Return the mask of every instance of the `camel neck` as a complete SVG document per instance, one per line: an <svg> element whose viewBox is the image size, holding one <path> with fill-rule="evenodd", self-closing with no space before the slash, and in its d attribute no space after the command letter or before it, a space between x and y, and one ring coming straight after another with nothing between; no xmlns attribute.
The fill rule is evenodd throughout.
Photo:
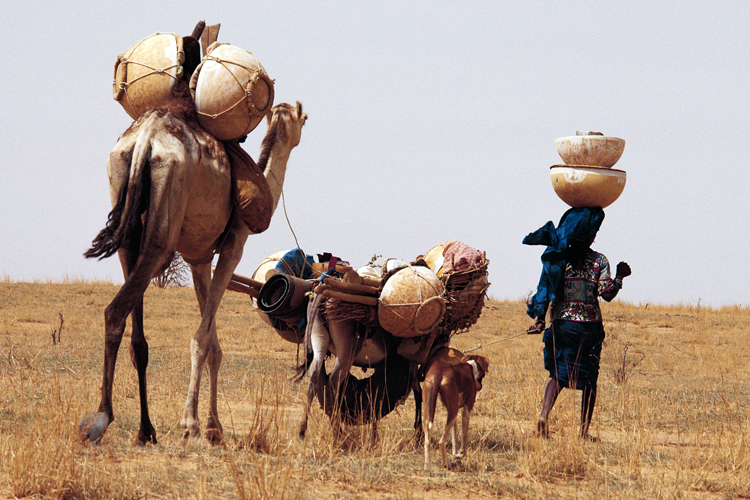
<svg viewBox="0 0 750 500"><path fill-rule="evenodd" d="M285 148L279 147L274 147L270 154L264 174L268 183L273 199L273 211L275 211L281 196L285 177L286 167L290 155L290 151Z"/></svg>

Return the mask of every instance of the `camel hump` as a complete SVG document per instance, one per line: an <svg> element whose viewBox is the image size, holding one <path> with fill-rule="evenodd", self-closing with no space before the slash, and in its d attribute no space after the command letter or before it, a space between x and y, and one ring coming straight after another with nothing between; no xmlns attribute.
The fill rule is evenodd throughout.
<svg viewBox="0 0 750 500"><path fill-rule="evenodd" d="M233 185L233 200L235 209L238 215L254 234L262 233L269 227L274 209L273 197L266 179L260 169L252 159L241 147L236 141L225 141L224 146L231 165Z"/></svg>

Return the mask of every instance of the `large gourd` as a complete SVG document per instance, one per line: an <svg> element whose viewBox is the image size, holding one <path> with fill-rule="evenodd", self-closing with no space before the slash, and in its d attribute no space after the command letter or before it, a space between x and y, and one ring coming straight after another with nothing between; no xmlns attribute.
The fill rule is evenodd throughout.
<svg viewBox="0 0 750 500"><path fill-rule="evenodd" d="M185 60L182 37L173 33L157 33L139 41L122 54L117 57L114 70L113 96L133 119L137 119L149 108L159 106L169 99L175 84L183 75L183 64Z"/></svg>
<svg viewBox="0 0 750 500"><path fill-rule="evenodd" d="M231 140L238 139L250 133L270 110L273 105L274 95L274 82L270 79L262 65L252 53L232 45L217 42L208 47L208 53L193 74L190 84L201 126L220 140Z"/></svg>
<svg viewBox="0 0 750 500"><path fill-rule="evenodd" d="M430 333L441 321L446 308L443 296L444 292L444 286L438 277L428 267L407 265L393 274L385 283L381 292L378 303L378 319L380 324L385 330L398 337L411 337L424 335Z"/></svg>

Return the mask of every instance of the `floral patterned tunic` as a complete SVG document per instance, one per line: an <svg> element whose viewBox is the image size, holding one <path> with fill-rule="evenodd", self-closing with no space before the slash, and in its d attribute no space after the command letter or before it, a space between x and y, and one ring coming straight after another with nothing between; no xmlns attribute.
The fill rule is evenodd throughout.
<svg viewBox="0 0 750 500"><path fill-rule="evenodd" d="M573 269L569 263L566 269L561 296L556 298L551 305L552 309L552 320L558 319L582 322L602 322L602 317L598 302L598 298L601 294L614 289L614 284L611 274L608 260L605 256L592 250L587 255L580 267Z"/></svg>

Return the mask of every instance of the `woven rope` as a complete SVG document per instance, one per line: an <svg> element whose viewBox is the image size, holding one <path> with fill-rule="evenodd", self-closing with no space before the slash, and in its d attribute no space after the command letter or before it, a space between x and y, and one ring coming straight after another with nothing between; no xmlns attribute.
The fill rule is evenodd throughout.
<svg viewBox="0 0 750 500"><path fill-rule="evenodd" d="M326 320L333 321L354 320L367 325L372 325L377 323L377 307L343 301L343 300L328 298L321 306L321 310Z"/></svg>

